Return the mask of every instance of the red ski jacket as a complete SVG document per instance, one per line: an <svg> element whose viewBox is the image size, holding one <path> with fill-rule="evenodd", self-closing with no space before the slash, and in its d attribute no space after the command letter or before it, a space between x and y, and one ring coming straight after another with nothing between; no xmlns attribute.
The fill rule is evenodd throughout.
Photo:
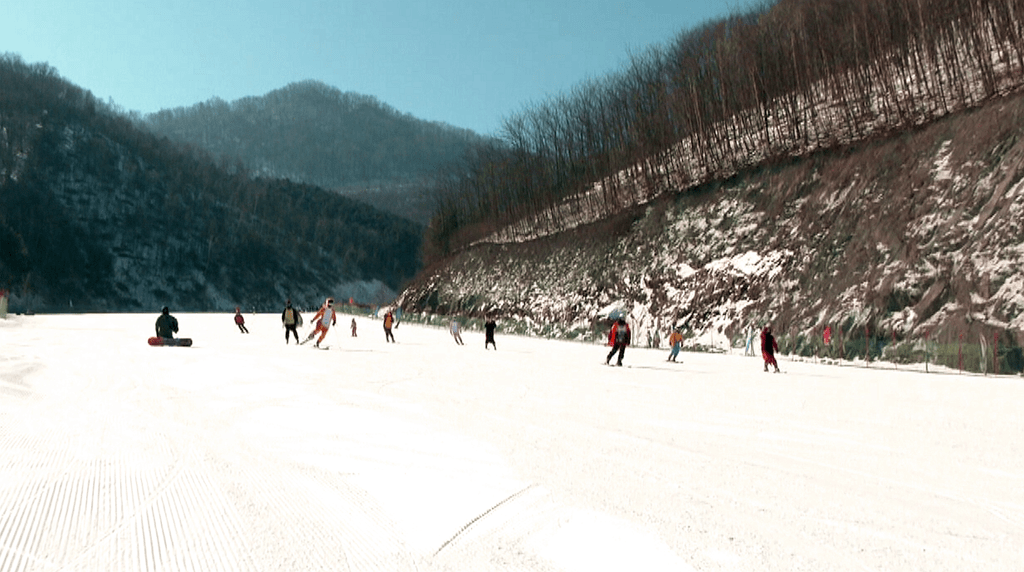
<svg viewBox="0 0 1024 572"><path fill-rule="evenodd" d="M613 346L615 345L620 325L617 321L612 327L609 336L609 345ZM631 331L628 323L621 326L625 328L625 345L629 345L631 341Z"/></svg>

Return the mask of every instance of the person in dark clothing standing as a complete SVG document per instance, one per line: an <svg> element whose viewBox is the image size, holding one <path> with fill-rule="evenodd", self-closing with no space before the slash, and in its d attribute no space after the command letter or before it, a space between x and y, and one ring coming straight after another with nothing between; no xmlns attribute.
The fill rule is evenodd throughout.
<svg viewBox="0 0 1024 572"><path fill-rule="evenodd" d="M286 344L289 344L289 333L293 334L297 344L300 342L297 329L302 323L301 315L298 310L294 309L292 305L290 298L286 303L286 307L282 313L282 322L285 329L285 334Z"/></svg>
<svg viewBox="0 0 1024 572"><path fill-rule="evenodd" d="M162 308L162 314L157 318L155 326L156 332L156 336L162 338L173 338L175 333L179 331L177 319L169 314L169 308L166 306Z"/></svg>
<svg viewBox="0 0 1024 572"><path fill-rule="evenodd" d="M623 366L622 362L625 350L631 341L631 331L629 326L623 317L619 317L615 324L612 327L609 336L609 344L613 346L606 359L606 364L610 365L610 361L616 352L618 352L617 366Z"/></svg>
<svg viewBox="0 0 1024 572"><path fill-rule="evenodd" d="M776 360L774 354L778 349L777 343L772 333L772 329L771 324L767 324L763 330L761 335L762 355L765 363L763 371L768 372L768 365L774 366L774 372L779 373L780 371Z"/></svg>
<svg viewBox="0 0 1024 572"><path fill-rule="evenodd" d="M488 345L492 345L496 352L496 345L494 335L496 328L496 323L493 318L489 318L485 324L485 350L488 349Z"/></svg>

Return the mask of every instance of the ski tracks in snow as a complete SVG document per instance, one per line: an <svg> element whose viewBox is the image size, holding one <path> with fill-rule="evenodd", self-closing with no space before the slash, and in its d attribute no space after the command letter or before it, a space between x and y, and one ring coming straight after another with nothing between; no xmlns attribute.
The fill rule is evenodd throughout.
<svg viewBox="0 0 1024 572"><path fill-rule="evenodd" d="M238 544L240 523L208 472L183 447L145 421L142 413L129 406L85 397L86 390L97 390L96 380L65 378L65 397L53 400L49 378L35 378L32 391L51 394L47 401L30 396L16 402L4 401L0 418L0 457L8 461L4 467L7 477L0 487L0 570L13 572L24 570L247 570L244 548Z"/></svg>
<svg viewBox="0 0 1024 572"><path fill-rule="evenodd" d="M423 328L408 332L410 344L384 344L380 339L335 339L333 351L310 352L280 343L278 315L252 317L252 336L239 336L229 318L193 315L181 317L200 342L193 348L150 348L137 332L151 332L152 317L37 316L23 331L1 324L0 399L0 572L98 570L149 572L187 570L352 570L356 571L553 570L879 570L893 567L936 570L1017 569L1024 526L1024 469L1014 453L1019 433L1018 382L944 379L792 365L792 375L765 377L751 360L692 354L678 371L659 372L663 352L632 351L627 358L652 368L587 367L605 348L507 337L499 353L453 345L445 331ZM70 326L116 323L114 330Z"/></svg>

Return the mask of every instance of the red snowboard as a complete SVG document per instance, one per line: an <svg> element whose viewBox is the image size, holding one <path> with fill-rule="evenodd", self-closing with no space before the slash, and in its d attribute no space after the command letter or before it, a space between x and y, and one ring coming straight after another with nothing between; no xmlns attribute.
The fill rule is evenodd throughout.
<svg viewBox="0 0 1024 572"><path fill-rule="evenodd" d="M187 347L192 345L192 340L189 338L172 338L150 337L148 340L149 345L154 346L180 346Z"/></svg>

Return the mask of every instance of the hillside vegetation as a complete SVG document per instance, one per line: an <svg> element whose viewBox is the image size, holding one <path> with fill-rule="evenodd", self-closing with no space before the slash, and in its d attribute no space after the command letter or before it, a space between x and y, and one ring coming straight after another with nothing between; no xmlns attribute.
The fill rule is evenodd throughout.
<svg viewBox="0 0 1024 572"><path fill-rule="evenodd" d="M229 103L216 98L193 106L160 111L146 116L140 124L158 134L206 150L216 157L241 161L248 169L265 176L280 177L332 189L425 224L432 214L434 204L429 182L437 168L462 158L470 147L486 140L471 131L441 123L424 121L400 112L371 96L342 91L313 80L292 84L258 97L247 97Z"/></svg>
<svg viewBox="0 0 1024 572"><path fill-rule="evenodd" d="M516 241L560 231L608 216L667 192L677 192L761 164L838 147L871 137L892 135L1010 92L1024 81L1024 37L1020 2L1000 0L843 0L837 1L781 0L771 5L685 31L672 43L640 53L624 71L580 85L570 93L528 109L506 121L501 143L482 148L442 180L441 208L431 224L427 242L435 259L478 241Z"/></svg>
<svg viewBox="0 0 1024 572"><path fill-rule="evenodd" d="M15 55L0 56L0 287L12 290L12 310L151 311L167 303L178 310L225 310L241 304L244 308L277 309L287 296L299 303L317 303L324 295L353 296L364 302L377 295L387 300L417 271L422 228L363 204L310 185L253 176L236 162L223 162L137 129L128 118L110 110L88 92L66 81L46 64L26 64Z"/></svg>
<svg viewBox="0 0 1024 572"><path fill-rule="evenodd" d="M619 106L596 107L614 119L625 146L594 154L564 141L587 142L588 138L559 139L557 125L598 125L559 120L580 118L584 97L567 106L547 105L523 114L536 128L521 146L490 150L465 177L480 184L478 196L452 178L448 204L431 226L432 264L400 298L406 309L475 316L492 314L538 333L600 340L609 312L629 312L639 339L679 324L693 340L722 346L771 320L789 352L819 354L824 326L838 333L836 355L886 355L902 361L940 353L957 368L958 340L974 345L973 369L980 368L979 339L1003 344L997 356L1003 370L1024 368L1020 352L1024 322L1024 228L1024 101L1016 90L1024 83L1020 3L977 0L929 3L927 15L913 2L882 2L780 2L765 11L710 24L686 35L661 63L701 62L686 75L658 73L651 77L673 78L674 90L624 91ZM672 107L670 95L688 93L695 108ZM657 129L669 117L678 138ZM656 101L661 105L642 109L624 101ZM609 85L639 73L636 64ZM786 75L785 62L804 72ZM644 147L660 137L664 145ZM681 57L696 50L696 61Z"/></svg>

